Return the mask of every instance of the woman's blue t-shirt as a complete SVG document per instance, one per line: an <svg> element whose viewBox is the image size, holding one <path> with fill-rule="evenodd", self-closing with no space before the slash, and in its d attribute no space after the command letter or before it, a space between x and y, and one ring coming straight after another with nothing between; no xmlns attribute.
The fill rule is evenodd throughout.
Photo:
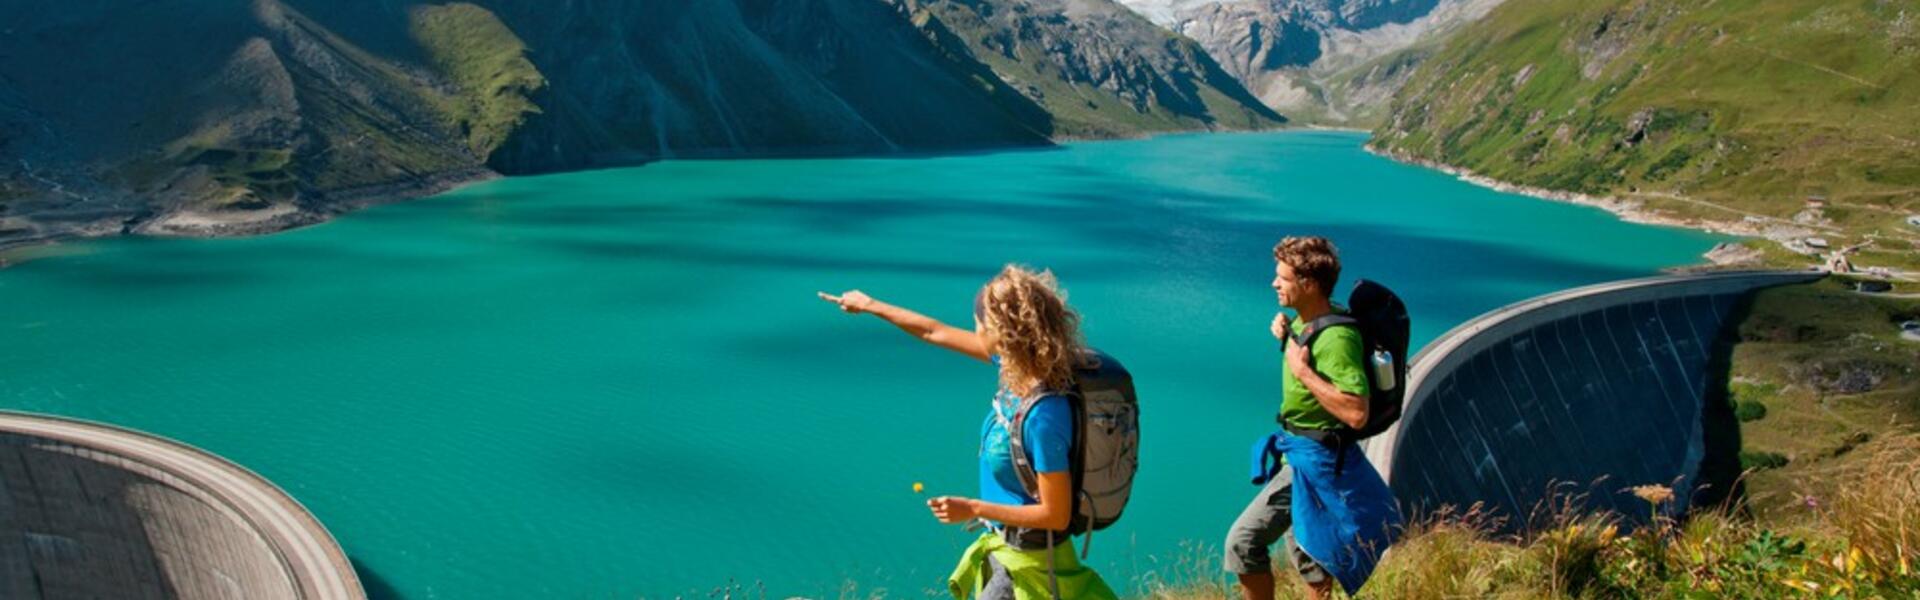
<svg viewBox="0 0 1920 600"><path fill-rule="evenodd" d="M980 496L983 501L1009 505L1028 505L1037 503L1037 499L1026 494L1012 460L1010 437L1007 430L1023 401L1019 396L1002 389L996 395L992 406L982 426L980 458ZM1064 396L1050 394L1041 397L1024 422L1024 446L1032 458L1035 473L1054 473L1068 470L1072 435L1071 408Z"/></svg>

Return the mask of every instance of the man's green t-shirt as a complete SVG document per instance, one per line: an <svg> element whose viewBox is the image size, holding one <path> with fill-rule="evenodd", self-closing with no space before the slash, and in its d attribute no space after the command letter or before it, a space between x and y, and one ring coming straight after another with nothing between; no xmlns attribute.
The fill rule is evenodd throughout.
<svg viewBox="0 0 1920 600"><path fill-rule="evenodd" d="M1365 397L1371 392L1365 368L1364 346L1359 331L1352 326L1337 326L1326 329L1315 339L1311 350L1313 368L1325 379L1344 392ZM1335 429L1344 425L1325 408L1283 361L1283 396L1281 415L1285 422L1300 429ZM1296 318L1290 325L1297 339L1304 339L1305 323Z"/></svg>

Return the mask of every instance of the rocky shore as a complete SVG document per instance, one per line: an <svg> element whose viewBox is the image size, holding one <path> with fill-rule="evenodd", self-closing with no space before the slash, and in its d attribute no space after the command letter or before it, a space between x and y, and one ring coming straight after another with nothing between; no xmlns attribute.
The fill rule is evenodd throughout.
<svg viewBox="0 0 1920 600"><path fill-rule="evenodd" d="M1764 216L1748 215L1736 220L1719 220L1673 217L1647 207L1643 201L1611 196L1600 196L1528 186L1497 180L1466 169L1396 151L1380 149L1370 142L1364 147L1367 152L1393 160L1442 172L1469 183L1501 192L1603 209L1630 223L1691 229L1726 235L1765 239L1791 249L1797 241L1816 233L1813 229ZM1718 244L1702 257L1715 266L1758 265L1764 257L1760 251L1737 244ZM1722 207L1674 195L1673 200L1694 202L1731 211Z"/></svg>
<svg viewBox="0 0 1920 600"><path fill-rule="evenodd" d="M374 206L440 194L468 184L496 179L502 176L484 167L433 174L408 180L329 191L309 198L277 203L259 209L207 211L184 209L155 214L104 217L96 219L31 223L21 219L0 219L0 269L41 255L39 248L64 241L125 235L198 238L235 237L271 234L325 222L339 215Z"/></svg>

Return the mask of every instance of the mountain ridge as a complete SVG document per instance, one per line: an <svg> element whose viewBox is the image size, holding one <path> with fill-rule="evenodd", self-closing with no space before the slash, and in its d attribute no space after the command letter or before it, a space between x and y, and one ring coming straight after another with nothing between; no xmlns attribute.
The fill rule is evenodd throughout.
<svg viewBox="0 0 1920 600"><path fill-rule="evenodd" d="M494 0L438 4L376 0L220 0L123 6L110 0L82 0L51 10L19 0L0 0L0 122L0 248L72 237L121 234L222 235L268 232L313 222L372 203L429 194L475 179L696 157L774 157L962 150L1043 145L1054 139L1131 136L1160 131L1271 127L1282 123L1192 45L1140 21L1066 27L1037 21L1060 16L1061 0L749 0L526 3ZM982 56L989 38L1050 44L1013 60ZM1099 107L1067 113L1038 91L1071 89ZM964 16L985 6L997 15L957 29L940 16ZM141 51L130 55L94 42L104 36ZM1145 48L1126 47L1149 29L1156 38ZM1111 0L1072 0L1111 13ZM176 36L175 24L193 24L196 35Z"/></svg>
<svg viewBox="0 0 1920 600"><path fill-rule="evenodd" d="M1382 116L1388 99L1414 69L1447 36L1504 0L1124 0L1128 5L1168 29L1196 40L1267 106L1305 122L1323 125L1371 128Z"/></svg>

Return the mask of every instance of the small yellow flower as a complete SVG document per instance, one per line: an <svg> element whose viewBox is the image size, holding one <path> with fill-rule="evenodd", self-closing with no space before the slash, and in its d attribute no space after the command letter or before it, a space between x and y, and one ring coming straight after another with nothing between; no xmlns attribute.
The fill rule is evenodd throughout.
<svg viewBox="0 0 1920 600"><path fill-rule="evenodd" d="M916 482L911 486L915 494L923 493L924 489L924 484L920 482Z"/></svg>

